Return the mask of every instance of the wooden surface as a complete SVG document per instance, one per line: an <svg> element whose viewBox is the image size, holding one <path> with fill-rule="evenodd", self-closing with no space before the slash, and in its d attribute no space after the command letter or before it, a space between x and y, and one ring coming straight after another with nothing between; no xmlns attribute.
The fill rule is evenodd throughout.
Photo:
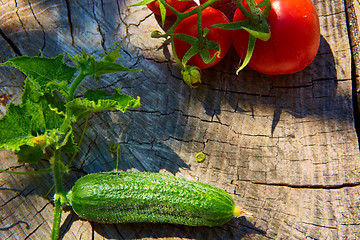
<svg viewBox="0 0 360 240"><path fill-rule="evenodd" d="M81 48L97 54L109 49L114 41L121 41L123 48L122 65L144 69L139 73L111 75L101 78L99 83L88 80L85 86L110 90L116 86L132 96L140 96L143 106L123 114L116 111L95 114L91 116L81 152L70 175L65 177L65 190L70 189L75 180L86 173L113 170L115 165L115 157L107 151L110 142L121 143L120 169L161 172L212 184L225 190L233 196L237 204L252 212L254 217L235 219L223 226L214 228L159 224L126 224L102 225L81 220L68 208L64 211L62 229L63 239L357 239L360 235L360 172L359 146L355 128L358 121L357 97L359 74L359 43L358 38L359 0L313 0L320 18L322 39L318 55L311 65L299 73L283 76L268 76L257 73L248 68L237 77L234 73L239 60L231 51L222 63L203 72L204 85L192 90L182 82L177 66L173 63L168 42L161 39L150 39L150 32L160 28L153 14L145 7L127 8L139 0L67 0L63 1L51 0L2 0L0 6L0 62L18 55L39 55L39 49L45 56L52 57L63 52L71 54L79 53ZM0 239L49 239L51 229L53 209L52 197L43 198L52 185L51 175L23 176L0 174ZM0 75L1 116L5 113L7 100L20 101L24 76L14 69L1 68ZM3 150L0 154L0 169L32 170L32 166L19 165L11 152ZM202 150L206 155L206 161L200 164L193 157ZM40 167L47 167L45 160ZM79 132L83 123L79 123Z"/></svg>

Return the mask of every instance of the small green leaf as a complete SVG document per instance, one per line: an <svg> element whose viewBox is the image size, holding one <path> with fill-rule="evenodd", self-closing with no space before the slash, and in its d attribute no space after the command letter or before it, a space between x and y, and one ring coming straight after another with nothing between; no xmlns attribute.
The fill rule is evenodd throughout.
<svg viewBox="0 0 360 240"><path fill-rule="evenodd" d="M120 94L120 89L114 89L116 90L115 94L111 95L107 94L105 91L99 90L88 90L85 94L83 99L78 98L71 101L66 104L67 112L73 121L78 121L88 115L96 111L111 110L115 109L124 112L129 108L136 107L140 106L140 98L135 99L132 97L124 94Z"/></svg>
<svg viewBox="0 0 360 240"><path fill-rule="evenodd" d="M215 53L212 59L208 50L202 50L201 52L200 50L200 55L202 59L205 62L203 63L210 64L214 63L214 62L216 58L216 54Z"/></svg>
<svg viewBox="0 0 360 240"><path fill-rule="evenodd" d="M82 48L82 55L77 54L73 56L74 57L69 56L76 66L81 69L81 73L85 76L93 76L97 80L104 74L120 72L133 72L142 71L139 69L130 69L119 64L114 62L117 58L121 56L120 51L120 46L114 50L114 45L110 52L107 53L102 60L96 60L94 56L93 57L90 53L86 53Z"/></svg>
<svg viewBox="0 0 360 240"><path fill-rule="evenodd" d="M185 65L186 65L189 60L194 56L199 53L199 50L195 47L190 47L190 48L185 54L182 59L182 64Z"/></svg>
<svg viewBox="0 0 360 240"><path fill-rule="evenodd" d="M132 5L130 5L130 7L137 6L147 5L148 4L156 0L144 0L140 2Z"/></svg>
<svg viewBox="0 0 360 240"><path fill-rule="evenodd" d="M118 41L114 43L111 48L110 51L105 51L105 54L101 54L99 55L104 56L103 61L111 62L115 62L118 58L122 57L123 55L122 56L120 52L121 50L121 45Z"/></svg>
<svg viewBox="0 0 360 240"><path fill-rule="evenodd" d="M37 163L42 157L44 152L42 147L36 146L22 145L24 146L20 146L20 150L16 152L16 155L18 155L18 162L21 163Z"/></svg>
<svg viewBox="0 0 360 240"><path fill-rule="evenodd" d="M261 25L253 26L254 25L244 26L243 29L246 30L251 35L260 40L265 41L269 40L269 39L271 35L270 29L268 25L266 24L259 24Z"/></svg>
<svg viewBox="0 0 360 240"><path fill-rule="evenodd" d="M79 145L74 141L73 129L71 125L69 123L69 128L67 132L59 136L61 137L59 139L58 137L57 146L58 144L57 148L60 149L60 147L62 151L66 153L74 153L79 151L81 149L77 146Z"/></svg>
<svg viewBox="0 0 360 240"><path fill-rule="evenodd" d="M255 47L256 39L254 36L250 35L249 34L249 38L247 52L246 56L241 66L237 69L236 73L238 76L238 74L242 69L246 67L249 62L251 58Z"/></svg>
<svg viewBox="0 0 360 240"><path fill-rule="evenodd" d="M166 10L167 12L165 5L160 1L158 1L159 5L160 12L161 18L162 26L163 28L165 24L166 14Z"/></svg>
<svg viewBox="0 0 360 240"><path fill-rule="evenodd" d="M227 23L222 24L218 24L212 25L213 28L217 28L227 30L236 30L243 29L245 30L255 37L261 40L266 41L270 38L271 34L269 26L265 21L263 24L255 24L257 25L252 24L249 20L242 20L244 21Z"/></svg>
<svg viewBox="0 0 360 240"><path fill-rule="evenodd" d="M13 58L4 63L0 64L0 66L7 66L14 67L21 71L29 78L39 84L39 91L43 92L47 91L51 93L52 91L56 90L60 92L66 96L67 86L71 81L77 69L68 65L64 63L64 54L60 54L60 55L54 58L38 57L22 56Z"/></svg>
<svg viewBox="0 0 360 240"><path fill-rule="evenodd" d="M186 42L193 46L197 46L199 41L200 40L196 37L190 35L178 33L174 34L174 36L181 40Z"/></svg>
<svg viewBox="0 0 360 240"><path fill-rule="evenodd" d="M204 38L203 44L202 48L200 42L199 38L190 35L184 34L174 34L174 36L185 42L189 43L191 46L187 52L185 54L182 59L182 64L185 65L191 58L197 54L201 54L200 55L205 64L212 64L220 53L220 46L217 42L208 40L209 39ZM213 55L213 57L210 56L209 50L212 49L219 51ZM204 28L205 32L209 30Z"/></svg>
<svg viewBox="0 0 360 240"><path fill-rule="evenodd" d="M259 9L260 8L265 7L262 11L262 13L261 13L263 18L267 19L269 16L271 9L271 4L270 0L264 0L258 4Z"/></svg>

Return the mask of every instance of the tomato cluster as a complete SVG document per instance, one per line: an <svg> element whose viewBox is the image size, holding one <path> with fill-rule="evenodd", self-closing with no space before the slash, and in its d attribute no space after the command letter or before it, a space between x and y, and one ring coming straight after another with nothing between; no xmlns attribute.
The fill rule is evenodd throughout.
<svg viewBox="0 0 360 240"><path fill-rule="evenodd" d="M319 48L320 38L320 31L318 15L314 6L311 0L268 0L271 4L271 9L266 20L269 27L271 36L267 41L257 39L247 66L259 72L271 75L286 74L294 73L303 69L311 63L315 57ZM227 30L219 28L214 28L214 25L228 23L230 22L226 15L213 7L220 6L233 0L222 0L202 10L201 15L201 29L208 29L205 35L206 40L218 43L219 49L209 49L210 58L217 58L213 62L205 62L203 57L200 53L201 49L204 45L199 44L200 51L185 62L188 65L195 66L201 69L207 68L214 65L224 58L231 45L233 45L239 57L244 60L249 50L249 32L242 28L235 30ZM193 14L180 22L173 31L174 36L173 45L177 57L182 60L188 51L192 51L192 44L177 37L179 33L191 36L198 37L199 32L198 21L198 14ZM187 6L191 6L188 1L166 0L169 5L180 12L188 12L194 9L194 7L186 10ZM247 20L247 16L244 15L244 11L237 8L233 17L233 23ZM156 0L147 6L156 14L159 14L159 10L154 8L158 1ZM249 11L247 1L243 0L243 7ZM262 4L262 0L255 0L256 4ZM209 0L200 0L201 5L205 3ZM171 10L165 12L170 15L174 14Z"/></svg>

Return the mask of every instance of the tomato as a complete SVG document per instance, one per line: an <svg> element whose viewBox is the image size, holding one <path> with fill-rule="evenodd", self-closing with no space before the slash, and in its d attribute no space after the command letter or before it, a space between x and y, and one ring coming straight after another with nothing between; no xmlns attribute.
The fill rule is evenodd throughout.
<svg viewBox="0 0 360 240"><path fill-rule="evenodd" d="M271 75L286 74L294 73L303 69L311 63L315 57L318 51L320 40L320 33L319 20L314 6L311 0L270 0L272 7L268 21L271 32L271 38L267 41L256 40L255 48L251 59L248 66L259 72ZM240 58L244 59L246 55L249 35L245 30L233 30L233 44ZM234 15L234 22L247 19L238 8ZM245 7L248 9L246 1L243 1ZM262 0L256 0L257 4Z"/></svg>
<svg viewBox="0 0 360 240"><path fill-rule="evenodd" d="M180 12L185 11L189 3L189 1L168 0L166 0L166 1L167 3L178 11ZM160 9L159 6L159 1L157 0L154 1L146 5L153 13L157 15L161 15ZM167 9L166 10L166 16L176 15L171 10Z"/></svg>
<svg viewBox="0 0 360 240"><path fill-rule="evenodd" d="M210 30L207 36L207 39L218 43L221 49L220 54L215 60L214 64L206 64L201 58L200 54L197 54L191 58L187 63L187 65L196 66L201 69L208 68L218 63L225 56L229 49L232 43L231 38L231 32L228 30L219 29L215 28L211 28L212 25L222 23L229 23L229 21L225 14L218 10L211 7L207 7L202 11L201 26L202 29L207 28ZM194 14L180 22L178 26L174 29L174 34L180 33L189 35L197 37L198 33L197 27L198 15ZM182 60L186 52L190 49L191 45L188 43L175 37L174 38L174 45L175 51L178 57ZM217 50L211 48L209 51L211 57L213 57ZM191 8L187 11L190 11L194 8Z"/></svg>
<svg viewBox="0 0 360 240"><path fill-rule="evenodd" d="M216 2L210 6L214 7L219 6L220 6L228 2L231 2L231 0L222 0L218 2ZM200 0L200 4L202 4L208 1L209 0Z"/></svg>
<svg viewBox="0 0 360 240"><path fill-rule="evenodd" d="M221 11L230 19L232 19L235 11L237 9L236 0L223 0L216 2L210 6ZM207 2L209 0L200 0L200 4L203 4Z"/></svg>

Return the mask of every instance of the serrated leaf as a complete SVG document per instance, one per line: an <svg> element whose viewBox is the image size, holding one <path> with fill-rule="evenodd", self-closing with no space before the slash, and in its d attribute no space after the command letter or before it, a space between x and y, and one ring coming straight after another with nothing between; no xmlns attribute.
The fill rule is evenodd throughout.
<svg viewBox="0 0 360 240"><path fill-rule="evenodd" d="M79 148L77 143L74 140L74 136L72 132L71 133L69 137L68 137L66 142L61 148L62 152L67 153L74 153L80 151L80 148Z"/></svg>
<svg viewBox="0 0 360 240"><path fill-rule="evenodd" d="M34 145L32 140L36 138L38 133L43 134L45 130L45 126L43 122L40 117L36 119L36 114L40 112L38 106L30 106L29 104L21 106L10 103L7 109L6 115L0 119L0 150L7 149L11 150L16 151L20 150L20 146L26 144L30 145ZM28 113L30 112L34 113L34 115ZM30 122L35 120L35 123Z"/></svg>
<svg viewBox="0 0 360 240"><path fill-rule="evenodd" d="M47 132L60 127L64 120L64 115L63 115L53 109L61 108L65 110L64 106L60 107L63 103L55 101L54 97L47 93L42 95L35 91L34 90L39 84L26 78L25 83L23 101L21 104L16 105L13 103L9 103L5 116L0 119L0 149L7 149L15 151L19 151L22 145L26 145L33 146L42 145L41 141L39 141L39 137L42 136L46 137Z"/></svg>
<svg viewBox="0 0 360 240"><path fill-rule="evenodd" d="M97 80L104 74L120 72L133 72L142 71L139 69L131 69L114 62L118 58L121 56L120 51L120 46L114 49L116 42L110 51L105 54L103 59L97 61L94 56L93 57L90 53L86 53L82 48L82 55L77 54L73 56L74 57L69 56L76 66L81 69L81 73L85 76L93 76Z"/></svg>
<svg viewBox="0 0 360 240"><path fill-rule="evenodd" d="M64 54L60 54L60 55L54 58L50 58L34 56L34 57L27 56L23 56L17 57L10 59L4 63L0 64L2 66L7 66L14 67L23 72L26 76L39 84L39 90L42 92L51 92L55 90L60 91L63 95L67 95L67 86L71 81L77 69L68 65L64 63Z"/></svg>
<svg viewBox="0 0 360 240"><path fill-rule="evenodd" d="M103 61L111 62L115 62L118 58L122 57L121 52L120 54L121 46L120 42L115 42L112 46L110 50L111 51L105 51L105 54L101 54L99 55L104 56Z"/></svg>
<svg viewBox="0 0 360 240"><path fill-rule="evenodd" d="M136 107L140 106L140 98L135 99L128 95L120 94L120 89L114 89L117 91L112 95L110 95L104 91L100 90L88 90L85 94L83 99L78 98L71 101L66 104L67 112L70 117L73 121L78 121L83 118L92 113L97 111L110 110L119 110L125 112L129 108Z"/></svg>
<svg viewBox="0 0 360 240"><path fill-rule="evenodd" d="M23 145L21 147L20 145L20 150L16 152L16 154L18 157L18 162L21 163L36 163L42 158L44 151L43 153L43 148L39 146L35 146Z"/></svg>

